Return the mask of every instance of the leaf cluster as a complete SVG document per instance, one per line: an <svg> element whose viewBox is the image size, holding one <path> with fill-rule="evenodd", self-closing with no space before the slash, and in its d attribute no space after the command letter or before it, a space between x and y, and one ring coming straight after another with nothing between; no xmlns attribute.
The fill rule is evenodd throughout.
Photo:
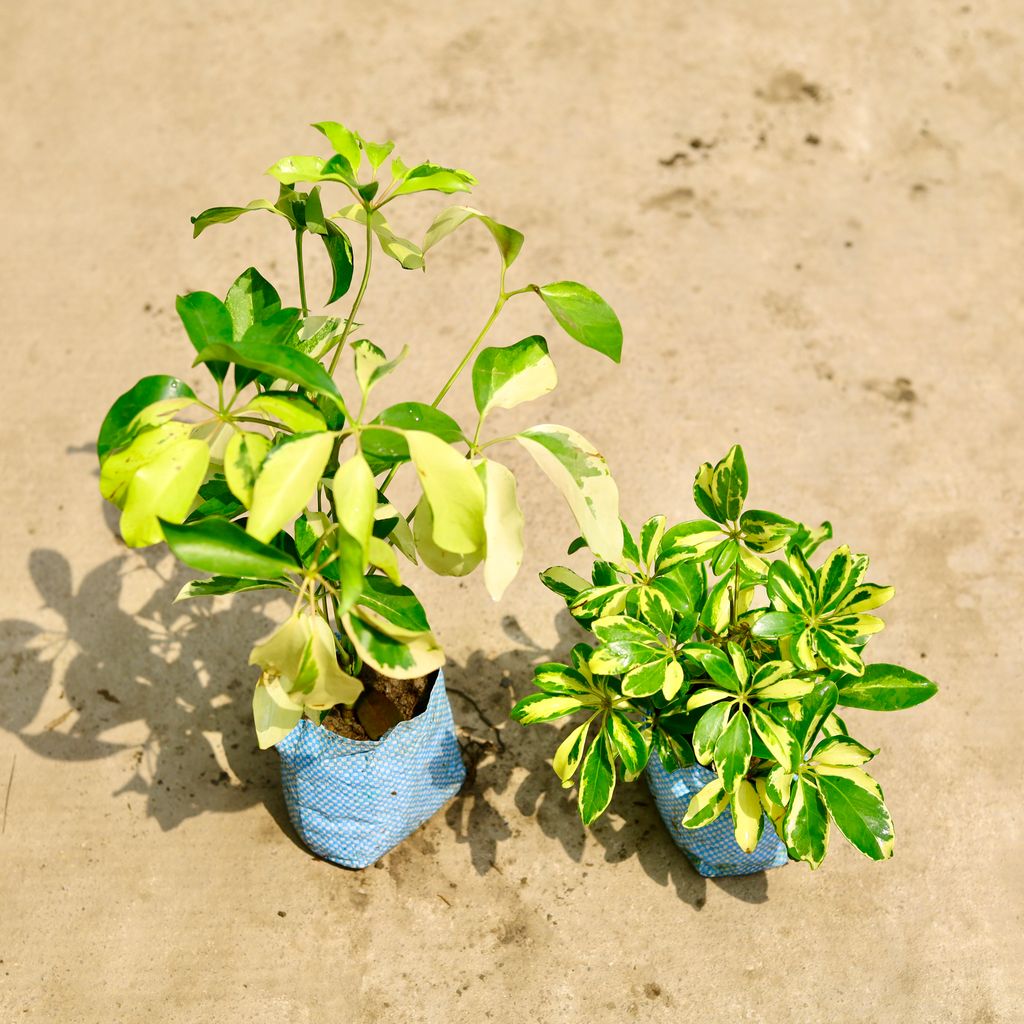
<svg viewBox="0 0 1024 1024"><path fill-rule="evenodd" d="M593 633L594 643L576 645L569 665L545 664L535 670L536 691L516 704L511 717L524 724L586 715L558 746L552 766L568 788L579 770L578 804L583 823L590 824L607 809L618 777L635 780L653 755L670 771L695 762L712 769L716 777L693 797L681 824L689 829L705 826L730 809L738 846L752 853L766 827L774 828L792 857L817 867L825 856L833 823L859 851L876 860L892 856L894 839L892 821L877 782L861 767L878 753L851 737L838 706L886 712L912 707L935 694L936 684L907 669L890 664L864 664L863 649L884 624L873 612L893 597L893 588L865 582L869 559L841 545L814 568L811 557L833 533L829 522L813 528L771 512L745 509L749 478L742 449L737 444L716 465L702 464L694 479L693 498L703 517L667 528L663 515L647 520L635 538L623 523L622 559L596 558L589 581L563 565L540 574L545 585L564 599L573 617ZM581 537L569 552L587 544Z"/></svg>
<svg viewBox="0 0 1024 1024"><path fill-rule="evenodd" d="M193 365L207 368L214 393L202 396L178 376L147 376L118 398L102 424L97 445L103 496L121 509L121 535L132 548L165 542L183 563L208 575L185 586L179 599L279 588L295 598L292 616L252 653L263 671L253 704L260 745L272 745L305 713L317 719L337 703L351 703L359 693L362 664L397 679L428 675L444 658L420 600L402 580L399 556L442 575L463 576L482 564L487 588L496 601L517 573L523 556L522 521L514 473L493 455L502 444L520 444L556 484L591 547L613 560L621 557L617 492L604 458L590 442L569 427L545 423L502 436L489 436L490 414L539 398L557 386L557 373L545 337L535 334L509 345L484 347L485 338L509 300L535 294L569 337L617 362L621 356L622 330L611 306L586 286L565 280L510 289L505 280L523 245L522 233L469 206L450 206L436 215L418 245L396 231L389 220L391 204L427 193L468 193L477 181L468 172L427 161L406 165L389 142L375 143L334 121L314 125L334 151L328 156L287 156L267 171L279 184L278 198L207 209L192 219L195 236L257 210L275 216L294 235L299 303L291 306L254 266L240 274L222 298L206 290L182 295L175 305L195 354ZM358 319L377 250L407 270L425 269L430 251L464 224L481 223L498 248L499 276L494 310L436 394L379 403L385 379L409 354L408 345L388 355ZM356 290L347 314L310 313L305 284L304 239L318 237L332 268L328 306ZM470 371L477 422L467 430L439 406L465 369ZM390 481L408 465L419 479L419 503L403 515L387 497ZM344 205L328 214L327 197L334 188L344 192ZM343 354L352 372L345 384L338 381ZM355 270L360 249L363 263L357 286Z"/></svg>

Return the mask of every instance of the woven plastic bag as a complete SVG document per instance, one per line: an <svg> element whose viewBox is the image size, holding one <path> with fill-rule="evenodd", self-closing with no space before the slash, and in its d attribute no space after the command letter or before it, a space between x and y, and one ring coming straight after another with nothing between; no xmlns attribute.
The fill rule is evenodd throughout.
<svg viewBox="0 0 1024 1024"><path fill-rule="evenodd" d="M647 779L661 817L676 844L682 849L700 875L707 877L721 877L745 875L785 865L789 859L787 851L766 817L762 836L752 854L745 853L735 841L731 810L727 808L714 822L697 829L682 828L681 823L692 796L715 778L714 773L698 764L692 764L668 773L663 766L657 752L653 750L647 769Z"/></svg>
<svg viewBox="0 0 1024 1024"><path fill-rule="evenodd" d="M341 736L304 718L277 746L281 761L282 786L291 822L305 845L320 857L349 868L366 868L414 832L460 790L465 775L442 673L438 673L425 710L412 719L400 722L377 741L362 741Z"/></svg>

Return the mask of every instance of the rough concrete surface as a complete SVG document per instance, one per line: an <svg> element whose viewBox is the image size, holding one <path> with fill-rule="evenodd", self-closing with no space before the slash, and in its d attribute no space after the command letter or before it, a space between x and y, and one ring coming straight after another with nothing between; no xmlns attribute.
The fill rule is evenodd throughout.
<svg viewBox="0 0 1024 1024"><path fill-rule="evenodd" d="M4 421L0 614L0 1020L61 1022L579 1021L1008 1022L1023 1020L1020 835L1021 487L1024 17L1020 4L774 2L261 4L66 1L2 6L3 310ZM173 309L174 294L201 287L220 293L250 261L293 292L291 243L278 222L259 214L191 241L189 214L275 192L260 170L285 153L322 151L307 122L329 117L398 141L402 154L467 166L482 182L472 202L527 234L512 283L580 278L611 299L627 332L621 368L559 336L540 306L520 299L494 333L497 344L547 331L563 384L506 423L567 422L599 442L618 476L626 517L688 517L694 467L744 442L756 505L835 524L837 537L873 555L873 577L899 589L873 657L920 667L942 684L940 698L904 716L852 715L863 738L883 749L875 765L899 830L896 859L873 865L837 838L825 866L706 883L668 841L643 784L620 788L609 815L587 834L547 763L558 731L508 724L505 713L537 661L566 650L575 633L535 574L561 557L573 526L548 484L520 455L529 549L523 572L497 607L476 575L463 582L416 577L447 651L455 714L485 752L471 789L375 868L354 874L314 859L298 845L284 815L274 752L259 753L250 726L248 648L283 612L283 605L253 597L199 608L170 604L185 575L157 550L126 551L98 497L93 441L108 403L144 373L173 372L202 385ZM381 267L363 316L373 339L414 352L382 399L428 398L487 315L497 280L487 235L469 228L439 248L426 275ZM402 230L418 238L444 197L426 198L395 215ZM311 289L325 295L325 267L313 258ZM450 408L471 408L463 386Z"/></svg>

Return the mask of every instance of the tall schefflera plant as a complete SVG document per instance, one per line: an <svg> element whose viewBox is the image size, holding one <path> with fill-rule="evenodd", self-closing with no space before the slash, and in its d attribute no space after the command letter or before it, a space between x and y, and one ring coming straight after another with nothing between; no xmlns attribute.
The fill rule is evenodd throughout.
<svg viewBox="0 0 1024 1024"><path fill-rule="evenodd" d="M542 582L565 599L573 616L594 634L595 642L574 647L570 664L543 664L534 671L537 691L517 703L511 715L525 725L578 714L586 717L560 743L552 765L567 788L580 771L578 804L583 821L589 825L607 809L619 774L632 781L655 756L669 772L696 762L713 770L714 778L693 797L681 825L698 830L730 809L737 843L746 854L754 850L768 821L794 858L817 868L826 854L832 822L859 851L876 860L890 857L895 833L880 787L863 767L877 752L852 737L836 706L882 711L906 709L931 697L937 689L928 679L897 665L864 663L863 647L884 625L874 611L893 597L893 588L865 582L869 559L843 546L832 551L817 569L810 562L817 548L832 536L830 523L811 529L772 512L743 509L749 480L742 450L736 445L715 467L706 462L696 474L693 496L704 517L668 528L662 515L645 522L636 540L625 527L622 560L597 558L589 582L564 566L542 573Z"/></svg>
<svg viewBox="0 0 1024 1024"><path fill-rule="evenodd" d="M331 156L291 156L276 162L267 172L281 184L277 199L209 209L193 218L195 234L258 210L277 216L294 235L299 306L286 306L272 284L253 267L243 271L222 299L204 290L179 297L176 305L198 364L210 371L212 393L202 396L176 376L146 376L113 404L98 437L102 494L121 510L121 535L132 548L165 542L183 563L210 575L185 585L180 599L274 588L294 596L291 617L251 653L263 670L252 702L260 746L276 744L305 714L318 721L335 705L353 703L361 691L364 665L394 680L422 678L441 666L444 657L419 600L402 581L398 553L443 575L462 576L482 563L487 589L498 600L522 562L522 520L513 473L493 456L508 443L524 447L562 492L591 548L614 561L621 557L617 491L603 456L570 427L541 423L510 436L488 437L487 418L494 408L512 408L553 390L558 379L545 339L537 334L502 347L481 347L506 303L520 296L537 296L570 337L618 362L623 334L613 310L588 287L569 281L509 288L506 277L523 245L523 234L468 206L450 206L434 217L420 246L398 235L385 216L393 205L424 193L462 194L476 183L470 173L425 162L409 166L392 153L393 143L374 143L334 121L314 125L334 148ZM429 250L469 221L488 230L501 257L497 296L485 325L429 399L379 403L385 377L408 355L408 347L385 354L358 319L377 250L408 270L423 269ZM350 231L362 240L362 272L346 315L311 314L305 280L305 243L318 238L334 271L328 306L351 291L355 261ZM468 431L439 406L466 368L470 368L477 420ZM387 499L388 486L405 463L414 466L423 496L407 516ZM340 190L348 202L329 216L324 211L328 189ZM336 379L344 358L353 373L344 385Z"/></svg>

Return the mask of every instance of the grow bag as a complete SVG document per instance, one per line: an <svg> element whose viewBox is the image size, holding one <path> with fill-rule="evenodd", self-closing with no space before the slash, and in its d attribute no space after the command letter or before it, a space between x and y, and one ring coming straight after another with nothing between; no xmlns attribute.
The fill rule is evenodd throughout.
<svg viewBox="0 0 1024 1024"><path fill-rule="evenodd" d="M366 868L406 838L434 814L459 790L465 776L443 678L439 671L424 712L409 720L400 722L377 741L364 741L343 737L304 718L277 746L281 761L282 786L291 822L305 845L320 857L349 868Z"/></svg>
<svg viewBox="0 0 1024 1024"><path fill-rule="evenodd" d="M788 852L766 817L762 836L753 853L746 854L735 841L731 810L727 808L714 822L697 829L682 828L681 823L692 796L715 778L714 773L698 764L691 764L670 773L663 767L657 752L653 751L647 767L647 779L661 817L674 841L684 852L700 875L707 877L739 876L785 865L788 860Z"/></svg>

